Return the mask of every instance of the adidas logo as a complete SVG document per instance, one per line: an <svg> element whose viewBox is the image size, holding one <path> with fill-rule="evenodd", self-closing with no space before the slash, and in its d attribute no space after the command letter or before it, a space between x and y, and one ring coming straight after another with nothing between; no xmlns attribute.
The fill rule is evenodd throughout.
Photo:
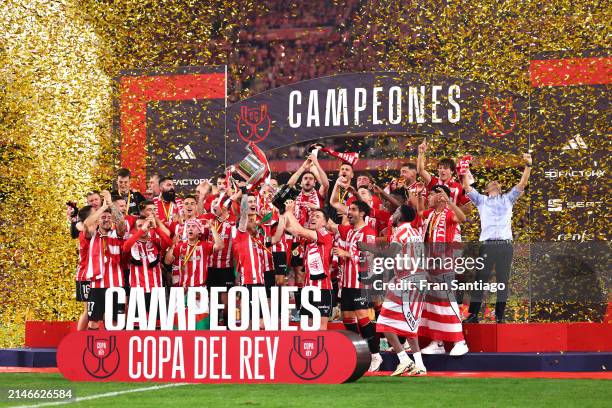
<svg viewBox="0 0 612 408"><path fill-rule="evenodd" d="M561 149L566 150L570 150L587 149L587 146L583 139L580 135L576 135L576 136L570 138L567 145L566 145Z"/></svg>
<svg viewBox="0 0 612 408"><path fill-rule="evenodd" d="M189 145L187 145L182 149L175 155L175 159L178 160L192 160L196 159L196 155L194 153L192 149Z"/></svg>

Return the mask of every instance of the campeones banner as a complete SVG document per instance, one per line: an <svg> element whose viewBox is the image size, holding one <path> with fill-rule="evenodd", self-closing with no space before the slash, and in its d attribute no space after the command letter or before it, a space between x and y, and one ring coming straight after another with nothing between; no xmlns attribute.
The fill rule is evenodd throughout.
<svg viewBox="0 0 612 408"><path fill-rule="evenodd" d="M366 342L358 335L345 331L284 332L276 331L229 332L175 331L114 331L86 332L74 332L66 337L59 346L57 358L59 371L68 379L75 381L101 381L217 383L342 383L357 380L367 371L370 361L370 354ZM332 364L332 355L337 363ZM337 364L340 357L343 364Z"/></svg>
<svg viewBox="0 0 612 408"><path fill-rule="evenodd" d="M460 78L413 73L385 72L343 74L303 81L292 85L276 88L243 100L228 107L227 112L227 161L231 163L242 158L245 143L252 141L265 151L299 142L343 135L360 136L379 134L439 135L467 140L477 140L479 144L515 151L527 145L527 100L519 96L493 89L485 84Z"/></svg>

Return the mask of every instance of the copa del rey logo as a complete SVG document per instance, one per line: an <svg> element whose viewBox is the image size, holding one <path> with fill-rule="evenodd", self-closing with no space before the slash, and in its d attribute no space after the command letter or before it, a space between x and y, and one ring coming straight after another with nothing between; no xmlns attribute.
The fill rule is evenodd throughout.
<svg viewBox="0 0 612 408"><path fill-rule="evenodd" d="M69 380L80 381L176 382L209 383L215 382L242 383L340 383L359 379L368 368L370 360L367 345L361 337L345 331L180 331L101 331L92 336L90 332L75 332L65 337L58 348L57 359L59 371ZM82 355L75 354L73 350L83 350ZM330 355L335 356L332 362Z"/></svg>
<svg viewBox="0 0 612 408"><path fill-rule="evenodd" d="M480 118L480 125L484 132L493 137L501 137L506 135L513 131L517 123L517 112L513 105L513 99L512 97L501 99L489 97L485 97L482 108Z"/></svg>
<svg viewBox="0 0 612 408"><path fill-rule="evenodd" d="M268 111L268 104L262 104L252 109L246 106L241 106L240 113L237 122L237 132L241 139L247 142L257 143L267 138L270 132L271 126L271 120Z"/></svg>
<svg viewBox="0 0 612 408"><path fill-rule="evenodd" d="M119 366L120 360L120 354L116 346L116 336L102 337L96 337L88 334L82 358L83 366L87 373L93 377L99 379L104 379L114 374Z"/></svg>

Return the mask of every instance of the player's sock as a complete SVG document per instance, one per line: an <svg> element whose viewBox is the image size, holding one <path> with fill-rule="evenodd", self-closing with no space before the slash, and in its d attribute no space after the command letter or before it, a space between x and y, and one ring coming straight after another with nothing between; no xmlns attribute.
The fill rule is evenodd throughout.
<svg viewBox="0 0 612 408"><path fill-rule="evenodd" d="M346 330L351 331L357 334L360 334L356 319L352 318L344 318L343 321L344 327L345 325Z"/></svg>
<svg viewBox="0 0 612 408"><path fill-rule="evenodd" d="M400 363L404 363L408 361L410 359L406 351L402 351L399 353L397 353L397 355L399 359Z"/></svg>
<svg viewBox="0 0 612 408"><path fill-rule="evenodd" d="M379 353L380 349L380 344L376 336L376 331L374 323L367 317L359 319L358 323L362 337L367 340L370 351L373 354Z"/></svg>
<svg viewBox="0 0 612 408"><path fill-rule="evenodd" d="M413 355L414 360L416 365L419 367L424 367L421 351L418 352L414 352Z"/></svg>

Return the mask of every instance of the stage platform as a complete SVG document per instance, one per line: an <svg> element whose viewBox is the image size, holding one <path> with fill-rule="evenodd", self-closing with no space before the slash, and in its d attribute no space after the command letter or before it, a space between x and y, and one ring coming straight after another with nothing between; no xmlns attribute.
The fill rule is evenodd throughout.
<svg viewBox="0 0 612 408"><path fill-rule="evenodd" d="M506 353L535 352L612 352L612 323L509 323L505 324L481 323L481 324L464 324L464 334L469 347L472 352L502 352ZM60 322L26 321L25 347L34 348L56 348L63 337L76 329L76 324L72 322ZM342 322L332 322L327 326L333 330L344 329Z"/></svg>
<svg viewBox="0 0 612 408"><path fill-rule="evenodd" d="M487 372L608 372L608 368L612 366L612 352L531 353L497 353L472 352L460 357L452 357L447 354L441 355L424 355L424 362L428 371ZM56 367L56 348L22 348L20 349L6 349L0 350L0 367L20 367L39 368ZM382 352L383 364L381 368L384 371L393 371L398 363L397 356L392 352Z"/></svg>
<svg viewBox="0 0 612 408"><path fill-rule="evenodd" d="M612 323L549 323L493 324L464 324L464 333L471 352L461 357L451 357L447 354L424 356L424 361L429 371L437 372L607 372L612 366ZM42 368L56 366L56 349L63 337L76 329L75 322L48 322L28 321L26 325L25 347L21 348L0 350L0 367L19 367ZM393 371L398 361L395 353L383 352L383 371ZM335 330L344 329L342 322L330 322L329 328ZM453 346L447 343L447 351Z"/></svg>

